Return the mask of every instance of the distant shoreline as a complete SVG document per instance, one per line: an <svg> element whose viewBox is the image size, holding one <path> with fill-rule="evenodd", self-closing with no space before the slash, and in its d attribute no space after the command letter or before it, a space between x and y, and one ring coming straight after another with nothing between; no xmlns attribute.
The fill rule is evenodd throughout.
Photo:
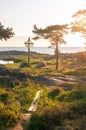
<svg viewBox="0 0 86 130"><path fill-rule="evenodd" d="M31 52L34 52L42 54L49 54L54 55L55 48L54 50L54 48L42 47L31 47ZM59 49L61 53L74 53L86 51L86 48L84 47L60 47ZM0 52L7 51L14 51L27 52L27 48L25 47L0 47Z"/></svg>

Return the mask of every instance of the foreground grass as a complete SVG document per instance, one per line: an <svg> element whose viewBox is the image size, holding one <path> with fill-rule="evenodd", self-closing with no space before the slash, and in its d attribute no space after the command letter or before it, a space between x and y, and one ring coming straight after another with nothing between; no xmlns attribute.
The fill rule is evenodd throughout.
<svg viewBox="0 0 86 130"><path fill-rule="evenodd" d="M37 90L37 86L35 85L33 84L35 83L31 83L29 84L26 86L25 86L21 84L17 86L15 86L12 88L0 87L0 129L3 130L5 128L11 127L13 126L21 119L22 113L27 112L28 108L30 105L34 97Z"/></svg>
<svg viewBox="0 0 86 130"><path fill-rule="evenodd" d="M59 125L60 126L64 126L66 129L71 130L76 128L81 130L85 130L85 126L86 112L86 87L84 86L75 87L73 90L69 91L63 91L59 86L57 87L52 89L48 88L46 88L42 90L42 94L39 103L39 108L37 112L34 112L28 125L27 130L58 130ZM79 124L78 125L78 120L79 120ZM74 123L74 121L77 122L77 123ZM83 119L83 123L82 121ZM81 124L80 122L81 120ZM84 129L83 127L84 125Z"/></svg>
<svg viewBox="0 0 86 130"><path fill-rule="evenodd" d="M73 69L74 70L65 71L64 74L72 75L79 76L86 76L86 66L85 68Z"/></svg>

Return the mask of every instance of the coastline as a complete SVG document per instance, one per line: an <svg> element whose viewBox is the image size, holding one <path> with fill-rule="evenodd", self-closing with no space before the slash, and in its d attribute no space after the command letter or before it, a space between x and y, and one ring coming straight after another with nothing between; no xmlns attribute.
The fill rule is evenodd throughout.
<svg viewBox="0 0 86 130"><path fill-rule="evenodd" d="M60 52L63 53L75 53L79 52L86 51L86 48L84 47L59 47ZM55 48L54 50L54 48L42 47L31 47L31 51L34 52L44 54L49 54L53 55L54 53ZM21 51L26 52L28 51L26 47L0 47L0 52L5 51L20 51L23 52Z"/></svg>

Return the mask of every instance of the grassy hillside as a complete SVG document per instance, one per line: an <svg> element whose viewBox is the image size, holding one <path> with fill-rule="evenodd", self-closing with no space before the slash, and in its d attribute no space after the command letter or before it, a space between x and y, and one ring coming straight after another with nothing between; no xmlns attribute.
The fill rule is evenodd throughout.
<svg viewBox="0 0 86 130"><path fill-rule="evenodd" d="M82 53L72 54L62 54L60 55L59 64L59 72L55 71L55 57L51 55L39 54L35 53L31 53L31 67L28 68L26 62L27 64L27 54L25 53L19 53L10 52L12 53L9 53L12 57L15 63L11 64L7 64L6 67L6 71L7 75L0 72L0 129L2 130L6 130L6 128L9 128L16 125L15 124L22 118L22 113L27 112L28 108L30 105L34 97L37 90L38 89L42 90L41 91L41 96L38 105L38 109L37 111L32 113L32 115L31 119L29 123L27 123L27 128L24 129L27 130L66 130L85 130L86 126L86 73L86 63L85 54L86 52ZM42 84L37 84L28 77L27 79L28 74L33 76L37 75L42 76L50 74L52 78L54 74L55 75L61 76L70 75L75 76L80 78L80 80L77 84L75 83L72 84L73 88L74 89L66 91L63 89L67 84L68 83L60 85L55 85L49 88L50 87L45 86ZM39 61L43 61L48 65L44 67L37 67L38 62L41 62ZM78 57L83 54L83 61ZM22 63L24 63L22 67L21 66Z"/></svg>

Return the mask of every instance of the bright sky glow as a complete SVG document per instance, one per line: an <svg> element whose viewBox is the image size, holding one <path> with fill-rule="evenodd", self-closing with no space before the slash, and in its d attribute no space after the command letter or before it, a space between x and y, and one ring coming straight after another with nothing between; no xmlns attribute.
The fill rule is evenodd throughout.
<svg viewBox="0 0 86 130"><path fill-rule="evenodd" d="M24 42L26 41L29 36L32 36L32 31L34 23L35 24L39 27L43 28L47 26L47 25L62 24L70 23L72 21L72 17L71 16L76 12L81 9L85 9L86 5L86 0L0 0L0 22L6 27L12 27L15 34L14 38L12 38L9 40L5 42L6 41L0 41L0 46L24 46ZM79 36L73 36L69 35L67 38L67 45L65 46L83 46L84 41L79 38ZM41 42L40 41L34 42L38 44L36 46L44 46L44 43L41 39ZM46 43L45 46L47 45ZM39 44L41 43L41 45Z"/></svg>

